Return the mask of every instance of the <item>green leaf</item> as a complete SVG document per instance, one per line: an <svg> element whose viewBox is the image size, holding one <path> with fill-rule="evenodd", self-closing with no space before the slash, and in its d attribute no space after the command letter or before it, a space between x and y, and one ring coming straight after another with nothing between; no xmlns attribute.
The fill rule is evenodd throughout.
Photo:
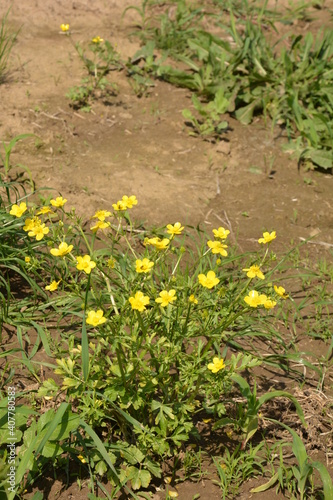
<svg viewBox="0 0 333 500"><path fill-rule="evenodd" d="M278 480L279 474L279 472L277 472L277 473L273 475L271 479L266 483L258 487L254 488L250 490L250 493L259 493L267 490L273 486Z"/></svg>
<svg viewBox="0 0 333 500"><path fill-rule="evenodd" d="M323 481L324 497L326 499L333 499L333 486L331 477L325 466L321 463L316 461L311 463L312 466L316 469L317 469L321 477L322 483Z"/></svg>
<svg viewBox="0 0 333 500"><path fill-rule="evenodd" d="M64 452L63 448L57 443L54 443L49 441L49 442L46 443L41 452L41 453L44 457L53 458L54 458Z"/></svg>
<svg viewBox="0 0 333 500"><path fill-rule="evenodd" d="M257 101L254 101L249 104L236 110L235 112L235 116L237 120L239 120L242 124L247 125L251 123L255 109L257 105Z"/></svg>
<svg viewBox="0 0 333 500"><path fill-rule="evenodd" d="M128 477L131 481L132 486L134 490L137 490L141 488L141 486L145 488L149 486L151 479L151 474L146 470L141 470L133 466L132 466L130 467L129 467L126 473Z"/></svg>

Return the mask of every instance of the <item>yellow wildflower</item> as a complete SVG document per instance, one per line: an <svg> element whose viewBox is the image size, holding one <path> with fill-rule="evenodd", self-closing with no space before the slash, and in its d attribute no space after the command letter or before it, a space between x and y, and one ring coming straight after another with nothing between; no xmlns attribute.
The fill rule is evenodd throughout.
<svg viewBox="0 0 333 500"><path fill-rule="evenodd" d="M79 270L83 271L87 274L90 274L92 269L96 267L96 263L93 261L91 259L89 255L84 255L83 257L79 256L78 258L77 256L77 264L76 268Z"/></svg>
<svg viewBox="0 0 333 500"><path fill-rule="evenodd" d="M180 235L184 228L181 224L180 222L177 222L173 225L169 224L165 227L167 227L167 233L173 236L176 235Z"/></svg>
<svg viewBox="0 0 333 500"><path fill-rule="evenodd" d="M62 24L61 23L60 28L62 31L62 32L66 32L69 31L70 25L68 24Z"/></svg>
<svg viewBox="0 0 333 500"><path fill-rule="evenodd" d="M49 208L51 207L45 206L44 206L40 208L36 215L42 215L50 213L53 214L54 212Z"/></svg>
<svg viewBox="0 0 333 500"><path fill-rule="evenodd" d="M153 262L146 258L142 259L144 260L136 260L136 272L139 273L146 273L150 272L153 266L154 266L154 262Z"/></svg>
<svg viewBox="0 0 333 500"><path fill-rule="evenodd" d="M271 309L275 307L276 303L276 301L270 300L272 299L266 297L266 299L263 303L264 307L267 309Z"/></svg>
<svg viewBox="0 0 333 500"><path fill-rule="evenodd" d="M162 239L158 237L154 237L154 238L147 239L145 244L154 246L155 248L159 250L163 250L167 248L170 242L170 240L166 238Z"/></svg>
<svg viewBox="0 0 333 500"><path fill-rule="evenodd" d="M278 287L275 285L274 284L274 289L277 294L284 299L286 299L290 296L287 294L286 295L286 291L282 286Z"/></svg>
<svg viewBox="0 0 333 500"><path fill-rule="evenodd" d="M92 218L96 218L100 221L105 221L105 217L106 218L111 216L111 212L110 212L106 210L99 210L98 212L97 210Z"/></svg>
<svg viewBox="0 0 333 500"><path fill-rule="evenodd" d="M50 252L53 256L57 256L62 257L68 254L72 251L73 247L73 245L69 245L65 242L61 242L57 250L57 248L52 248L50 251Z"/></svg>
<svg viewBox="0 0 333 500"><path fill-rule="evenodd" d="M130 297L129 300L133 310L137 310L141 312L143 312L146 308L145 306L149 304L150 300L148 296L146 296L140 291L136 292L136 293L134 297Z"/></svg>
<svg viewBox="0 0 333 500"><path fill-rule="evenodd" d="M26 256L25 258L25 262L28 263L30 263L31 259L29 256Z"/></svg>
<svg viewBox="0 0 333 500"><path fill-rule="evenodd" d="M44 226L46 225L44 223L42 224L36 224L28 233L29 236L32 237L36 237L36 240L39 241L47 234L49 233L49 228Z"/></svg>
<svg viewBox="0 0 333 500"><path fill-rule="evenodd" d="M23 230L27 232L28 231L32 231L32 229L36 226L41 224L41 220L37 217L33 217L33 219L29 219L29 218L25 220L25 225L23 226Z"/></svg>
<svg viewBox="0 0 333 500"><path fill-rule="evenodd" d="M104 314L102 310L99 310L95 311L89 311L87 316L86 323L95 327L105 323L107 321L106 318L103 317L103 313Z"/></svg>
<svg viewBox="0 0 333 500"><path fill-rule="evenodd" d="M50 204L51 202L51 205L58 208L63 207L67 200L60 196L61 197L56 197L56 199L51 199Z"/></svg>
<svg viewBox="0 0 333 500"><path fill-rule="evenodd" d="M267 299L266 295L260 295L257 291L253 290L251 290L248 295L244 298L244 300L250 307L254 307L255 308L259 306L264 304Z"/></svg>
<svg viewBox="0 0 333 500"><path fill-rule="evenodd" d="M103 42L105 40L99 36L97 36L92 39L92 43L98 44Z"/></svg>
<svg viewBox="0 0 333 500"><path fill-rule="evenodd" d="M78 455L78 459L83 463L87 463L87 461L82 455Z"/></svg>
<svg viewBox="0 0 333 500"><path fill-rule="evenodd" d="M170 490L168 492L169 497L172 498L178 498L179 495L178 492Z"/></svg>
<svg viewBox="0 0 333 500"><path fill-rule="evenodd" d="M119 202L118 200L116 204L112 204L112 207L115 209L113 210L119 211L123 211L127 209L127 204L121 200Z"/></svg>
<svg viewBox="0 0 333 500"><path fill-rule="evenodd" d="M213 288L215 286L219 283L220 280L218 278L217 279L214 271L208 271L207 276L203 274L199 274L198 279L200 284L205 287L209 289Z"/></svg>
<svg viewBox="0 0 333 500"><path fill-rule="evenodd" d="M276 231L271 232L273 233L265 232L263 234L263 238L259 238L258 242L261 244L265 244L269 243L275 239L276 237Z"/></svg>
<svg viewBox="0 0 333 500"><path fill-rule="evenodd" d="M248 268L243 269L244 272L247 272L247 277L252 278L250 279L257 277L260 279L265 279L265 277L260 268L258 265L253 265Z"/></svg>
<svg viewBox="0 0 333 500"><path fill-rule="evenodd" d="M212 231L214 234L215 238L218 238L223 240L227 238L227 237L230 233L230 231L225 229L226 228L220 227L216 230L217 229L213 229Z"/></svg>
<svg viewBox="0 0 333 500"><path fill-rule="evenodd" d="M45 287L45 289L51 291L51 292L57 290L59 284L61 280L57 281L53 280L50 284Z"/></svg>
<svg viewBox="0 0 333 500"><path fill-rule="evenodd" d="M207 242L208 246L212 249L212 253L215 254L221 254L222 256L226 256L228 255L226 250L224 249L228 246L223 244L219 241L211 241L211 240Z"/></svg>
<svg viewBox="0 0 333 500"><path fill-rule="evenodd" d="M176 291L172 289L172 290L169 291L165 290L161 291L159 294L160 297L155 300L155 302L160 303L162 307L166 307L167 306L177 299L176 295Z"/></svg>
<svg viewBox="0 0 333 500"><path fill-rule="evenodd" d="M98 231L100 229L104 229L110 226L110 222L106 222L104 221L98 220L95 225L90 227L90 230L94 232L94 233Z"/></svg>
<svg viewBox="0 0 333 500"><path fill-rule="evenodd" d="M123 196L122 198L122 202L126 204L127 208L131 209L133 206L138 204L138 202L136 198L137 197L133 195L129 197L127 196Z"/></svg>
<svg viewBox="0 0 333 500"><path fill-rule="evenodd" d="M210 363L207 365L208 369L212 371L212 373L216 373L222 369L225 368L224 360L217 357L214 357L213 359L213 363Z"/></svg>
<svg viewBox="0 0 333 500"><path fill-rule="evenodd" d="M191 294L189 298L189 301L194 304L198 304L198 301L194 295L195 294Z"/></svg>
<svg viewBox="0 0 333 500"><path fill-rule="evenodd" d="M20 218L27 209L27 206L25 202L21 202L20 205L14 204L11 209L9 213L19 218L19 216Z"/></svg>

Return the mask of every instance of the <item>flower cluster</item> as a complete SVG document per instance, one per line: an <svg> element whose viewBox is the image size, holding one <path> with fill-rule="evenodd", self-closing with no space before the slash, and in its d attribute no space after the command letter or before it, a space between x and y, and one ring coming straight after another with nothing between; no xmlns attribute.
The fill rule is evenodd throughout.
<svg viewBox="0 0 333 500"><path fill-rule="evenodd" d="M125 195L121 198L123 199L116 202L118 203L112 204L112 206L115 211L123 211L127 209L131 209L135 204L136 206L138 202L137 201L136 196L133 195L128 197L128 196Z"/></svg>
<svg viewBox="0 0 333 500"><path fill-rule="evenodd" d="M248 295L244 298L244 301L251 307L256 308L259 306L263 306L267 309L271 309L276 306L276 301L274 301L270 298L269 298L264 294L259 294L259 292L255 290L251 290Z"/></svg>
<svg viewBox="0 0 333 500"><path fill-rule="evenodd" d="M219 254L223 256L227 256L228 254L226 250L229 247L223 243L226 239L230 232L230 231L222 227L217 228L219 229L213 229L212 231L214 235L217 240L211 241L213 240L209 240L207 243L213 254Z"/></svg>
<svg viewBox="0 0 333 500"><path fill-rule="evenodd" d="M38 217L34 217L31 219L29 218L25 220L25 225L23 226L23 230L27 232L28 232L28 236L33 237L35 237L37 241L39 241L43 239L44 235L48 234L49 233L49 229Z"/></svg>

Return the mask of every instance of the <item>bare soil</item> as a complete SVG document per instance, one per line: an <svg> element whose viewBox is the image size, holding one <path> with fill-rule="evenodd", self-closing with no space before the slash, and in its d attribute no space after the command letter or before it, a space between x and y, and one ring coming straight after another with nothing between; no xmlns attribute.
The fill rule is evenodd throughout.
<svg viewBox="0 0 333 500"><path fill-rule="evenodd" d="M130 36L138 19L137 13L131 9L123 18L122 13L128 5L141 5L140 0L15 0L11 2L4 0L0 6L0 18L11 6L10 23L14 29L21 28L14 50L10 75L6 83L0 86L0 138L6 141L21 133L34 133L37 137L18 144L12 156L12 162L28 166L38 188L51 188L62 194L79 213L88 218L98 209L107 209L125 194L137 196L139 203L135 210L135 218L148 226L178 222L191 225L204 224L208 230L223 224L230 228L233 240L243 251L255 249L258 238L264 230L277 230L276 249L282 250L311 237L305 249L314 260L324 256L332 263L333 233L333 176L328 172L306 172L280 148L288 142L283 131L276 129L272 132L262 119L256 119L251 126L243 126L228 116L230 130L218 145L190 137L182 116L182 109L191 107L190 92L159 81L146 97L137 98L123 72L112 72L109 78L119 86L119 92L107 102L95 101L89 114L73 110L66 96L69 88L79 84L84 74L84 69L67 37L59 29L61 23L70 23L74 40L85 43L97 34L115 44L123 58L131 57L139 48L138 40ZM284 380L289 390L298 391L311 427L305 437L310 455L325 462L332 473L332 467L323 442L318 435L333 432L318 416L318 409L326 405L325 396L310 385L300 390L296 382ZM85 482L79 490L75 477L71 479L69 488L64 491L64 478L49 476L38 485L46 499L86 499L89 491ZM188 480L176 486L181 500L191 500L196 493L203 499L221 499L220 489L211 482L213 467L208 463L210 475L195 483ZM332 25L329 8L333 8L333 1L327 1L323 9L310 11L313 21L296 21L287 29L304 34L309 30L317 31L323 23ZM244 499L252 498L251 488L263 482L262 478L248 482L235 498ZM325 351L325 344L306 341L303 350ZM264 500L276 495L272 490L253 497ZM207 427L209 437L208 451L217 437ZM157 490L154 499L165 498L165 492ZM272 373L271 381L278 375Z"/></svg>

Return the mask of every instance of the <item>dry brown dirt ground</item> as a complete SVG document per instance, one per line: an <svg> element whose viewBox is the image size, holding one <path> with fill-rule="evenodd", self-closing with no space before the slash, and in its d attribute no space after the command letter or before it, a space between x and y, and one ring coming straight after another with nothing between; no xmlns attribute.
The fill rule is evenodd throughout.
<svg viewBox="0 0 333 500"><path fill-rule="evenodd" d="M16 0L12 2L1 0L0 17L11 7L9 19L12 27L21 29L14 48L10 75L6 83L0 86L0 139L7 141L21 133L34 133L38 137L19 143L12 156L13 162L28 166L38 188L49 187L64 195L80 214L88 218L98 209L107 209L125 194L137 196L139 202L135 212L137 220L149 225L158 225L180 221L186 224L204 223L208 229L224 224L230 228L233 237L242 250L251 250L263 230L277 230L277 248L282 249L313 236L306 249L314 259L325 256L332 261L333 235L333 176L328 173L308 172L298 169L297 162L280 149L287 139L276 129L273 134L260 118L249 126L243 126L228 117L231 129L222 143L214 144L188 136L181 110L191 106L189 91L158 81L146 97L137 98L123 72L111 72L111 79L119 86L119 92L106 105L97 100L92 104L92 113L83 113L72 109L66 95L70 87L79 84L84 74L83 66L68 39L59 29L61 23L70 23L73 39L85 43L97 34L113 43L123 58L131 57L139 48L138 40L130 36L138 19L136 12L131 10L122 18L126 6L142 4L139 0ZM178 486L179 498L189 500L199 493L202 499L221 498L220 489L205 479L198 483L186 482ZM327 1L323 9L312 12L314 19L311 23L296 20L288 29L304 34L311 28L317 31L323 23L330 22L329 8L333 3ZM66 492L61 492L62 482L58 480L50 483L43 498L87 498L87 487L80 491L75 481ZM247 485L236 498L249 499L252 483ZM270 498L275 492L254 496L259 499Z"/></svg>

